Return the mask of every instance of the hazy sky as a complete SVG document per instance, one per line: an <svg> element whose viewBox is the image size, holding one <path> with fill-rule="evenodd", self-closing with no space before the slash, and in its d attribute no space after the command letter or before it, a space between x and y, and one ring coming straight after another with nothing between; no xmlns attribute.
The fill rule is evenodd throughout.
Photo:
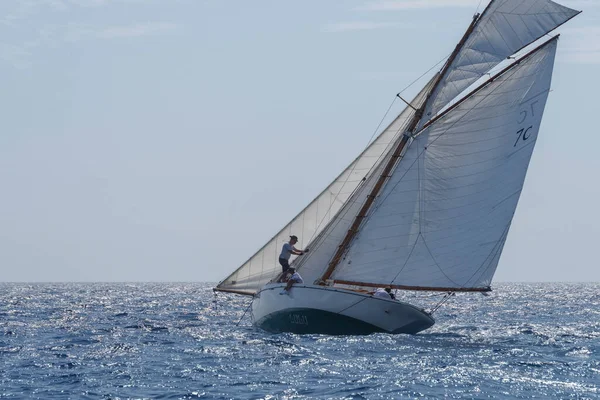
<svg viewBox="0 0 600 400"><path fill-rule="evenodd" d="M472 14L486 5L487 0L350 0L346 1L304 0L239 1L219 0L1 0L0 5L0 67L2 90L0 97L0 281L219 281L243 262L329 183L365 146L396 93L449 54L471 21ZM538 142L495 281L600 281L597 253L600 243L600 168L597 95L600 91L600 1L564 1L558 2L585 12L562 27L553 83ZM405 92L408 97L420 87L414 86Z"/></svg>

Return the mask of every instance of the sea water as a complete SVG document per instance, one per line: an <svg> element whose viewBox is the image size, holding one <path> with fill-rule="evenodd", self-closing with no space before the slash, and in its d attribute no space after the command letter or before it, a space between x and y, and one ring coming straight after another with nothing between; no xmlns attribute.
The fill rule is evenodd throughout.
<svg viewBox="0 0 600 400"><path fill-rule="evenodd" d="M434 314L437 322L432 328L417 335L322 336L316 335L271 334L252 327L248 310L251 298L223 293L215 297L208 283L66 284L0 284L0 398L20 399L351 399L439 398L498 399L600 399L600 284L496 284L491 295L461 294L454 296ZM441 294L412 293L399 295L404 300L430 308L443 298Z"/></svg>

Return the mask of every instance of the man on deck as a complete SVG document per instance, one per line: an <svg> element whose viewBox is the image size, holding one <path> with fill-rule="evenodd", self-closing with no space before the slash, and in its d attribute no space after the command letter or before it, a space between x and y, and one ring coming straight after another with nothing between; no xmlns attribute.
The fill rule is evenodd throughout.
<svg viewBox="0 0 600 400"><path fill-rule="evenodd" d="M279 257L279 262L282 267L282 272L284 276L289 267L289 259L291 255L300 255L304 254L309 251L309 249L301 250L295 248L294 246L298 240L297 236L291 235L289 242L283 244L281 253Z"/></svg>
<svg viewBox="0 0 600 400"><path fill-rule="evenodd" d="M288 267L288 271L291 275L287 281L287 284L285 288L278 294L283 295L289 294L289 291L294 283L298 283L300 284L304 283L302 278L298 273L293 266Z"/></svg>
<svg viewBox="0 0 600 400"><path fill-rule="evenodd" d="M391 293L391 289L389 288L377 288L375 292L373 294L374 297L386 299L392 299Z"/></svg>

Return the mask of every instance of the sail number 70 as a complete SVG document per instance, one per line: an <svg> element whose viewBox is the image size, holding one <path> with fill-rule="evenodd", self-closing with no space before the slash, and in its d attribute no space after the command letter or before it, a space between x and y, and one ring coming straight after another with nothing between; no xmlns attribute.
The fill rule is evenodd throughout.
<svg viewBox="0 0 600 400"><path fill-rule="evenodd" d="M521 138L525 141L529 138L531 134L529 133L528 133L533 127L534 126L530 126L527 128L522 128L516 132L518 136L516 141L513 147L516 147L518 143Z"/></svg>

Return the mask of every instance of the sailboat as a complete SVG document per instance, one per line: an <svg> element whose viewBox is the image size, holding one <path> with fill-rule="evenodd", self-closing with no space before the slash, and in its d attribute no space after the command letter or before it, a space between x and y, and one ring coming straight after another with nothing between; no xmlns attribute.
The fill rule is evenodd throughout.
<svg viewBox="0 0 600 400"><path fill-rule="evenodd" d="M581 12L548 0L492 0L481 14L475 14L466 32L443 66L411 101L403 100L407 106L333 182L249 259L217 285L213 290L252 296L251 313L253 323L266 331L339 335L366 334L377 332L414 334L429 328L436 323L431 312L406 302L372 296L375 288L390 288L398 291L461 292L489 292L518 202L537 137L550 87L558 37L545 36ZM298 235L311 251L291 261L306 283L294 284L287 295L279 295L286 283L277 283L281 270L278 259L281 248L291 235Z"/></svg>

